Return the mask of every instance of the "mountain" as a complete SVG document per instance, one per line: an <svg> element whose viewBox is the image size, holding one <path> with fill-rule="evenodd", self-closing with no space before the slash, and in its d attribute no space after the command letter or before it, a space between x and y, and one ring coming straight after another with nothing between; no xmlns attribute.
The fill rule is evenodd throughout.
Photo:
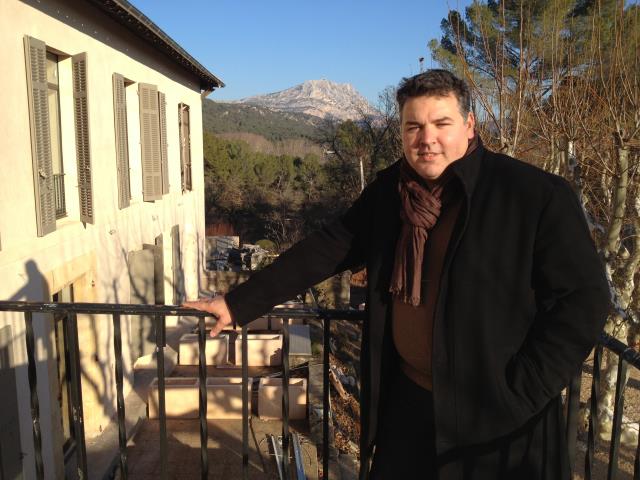
<svg viewBox="0 0 640 480"><path fill-rule="evenodd" d="M324 119L331 118L342 121L349 119L355 120L361 117L363 113L375 115L375 111L368 101L348 83L337 83L323 79L321 80L310 80L285 90L269 94L254 96L238 100L233 103L263 107L271 110L283 112L310 115Z"/></svg>
<svg viewBox="0 0 640 480"><path fill-rule="evenodd" d="M203 102L203 127L204 131L216 134L230 134L240 132L259 135L270 141L278 141L288 139L307 139L312 140L318 137L318 130L321 120L317 117L301 113L281 112L250 104L218 102L208 99Z"/></svg>

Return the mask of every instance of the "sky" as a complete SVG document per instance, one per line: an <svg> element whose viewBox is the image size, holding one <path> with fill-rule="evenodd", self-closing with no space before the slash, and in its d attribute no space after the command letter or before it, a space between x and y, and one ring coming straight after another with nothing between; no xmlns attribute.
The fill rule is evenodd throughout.
<svg viewBox="0 0 640 480"><path fill-rule="evenodd" d="M214 92L207 98L223 101L284 90L307 80L326 79L341 83L350 83L374 105L379 93L387 86L396 86L402 77L420 73L419 57L425 57L425 68L438 67L432 62L427 46L428 40L441 37L440 23L449 9L463 9L471 0L406 0L401 2L366 0L217 0L206 2L191 0L131 0L131 2L227 86Z"/></svg>

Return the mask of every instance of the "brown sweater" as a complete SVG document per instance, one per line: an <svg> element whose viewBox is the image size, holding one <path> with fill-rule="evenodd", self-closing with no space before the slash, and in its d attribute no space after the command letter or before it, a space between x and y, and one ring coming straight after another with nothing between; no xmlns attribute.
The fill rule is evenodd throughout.
<svg viewBox="0 0 640 480"><path fill-rule="evenodd" d="M392 321L393 340L400 357L400 368L412 380L425 389L432 390L432 372L431 374L433 324L444 259L455 224L462 204L463 194L458 180L454 178L448 184L443 192L441 213L436 223L429 233L425 249L421 295L421 305L415 307L396 299L393 304Z"/></svg>

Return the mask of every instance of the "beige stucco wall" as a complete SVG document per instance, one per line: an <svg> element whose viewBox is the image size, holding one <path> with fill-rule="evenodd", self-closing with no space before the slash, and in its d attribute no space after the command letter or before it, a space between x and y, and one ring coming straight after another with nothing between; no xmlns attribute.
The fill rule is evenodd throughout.
<svg viewBox="0 0 640 480"><path fill-rule="evenodd" d="M126 254L153 243L157 236L163 235L165 300L169 303L173 300L171 230L174 225L179 226L187 298L197 298L204 236L204 195L201 102L198 80L86 2L0 0L0 41L3 46L3 74L0 80L0 173L0 300L50 301L52 294L69 284L73 284L76 301L128 303L132 300ZM87 52L89 120L95 224L85 226L79 221L75 142L73 122L70 57L59 62L61 126L67 217L57 222L56 232L37 238L24 47L24 35L35 37L60 54L69 55ZM112 327L110 317L81 318L79 322L86 436L90 437L100 433L115 410L115 392ZM170 194L155 202L143 202L138 107L138 82L155 84L166 96ZM43 426L43 449L47 478L61 478L59 415L56 411L55 360L52 355L53 336L50 319L36 317L36 336L38 344L38 386ZM115 72L136 83L126 87L132 200L129 208L118 210L117 193L112 78ZM33 455L22 314L0 314L0 326L12 322L15 335L14 348L20 403L21 437L25 478L33 477ZM178 103L190 105L193 192L181 193L178 117ZM126 392L130 389L132 376L128 352L128 323L124 317L123 330Z"/></svg>

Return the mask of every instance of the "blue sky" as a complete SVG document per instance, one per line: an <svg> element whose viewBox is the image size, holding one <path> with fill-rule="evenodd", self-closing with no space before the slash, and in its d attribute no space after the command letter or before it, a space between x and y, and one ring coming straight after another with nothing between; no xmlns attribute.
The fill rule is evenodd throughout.
<svg viewBox="0 0 640 480"><path fill-rule="evenodd" d="M441 37L440 22L449 8L463 8L470 0L407 0L402 2L353 0L297 0L217 0L209 2L190 0L133 0L131 2L228 86L208 96L215 100L239 99L247 96L283 90L307 80L325 78L333 81L350 83L370 101L375 102L379 92L389 85L396 85L401 77L420 72L418 58L424 55L426 68L433 66L427 50L428 39Z"/></svg>

